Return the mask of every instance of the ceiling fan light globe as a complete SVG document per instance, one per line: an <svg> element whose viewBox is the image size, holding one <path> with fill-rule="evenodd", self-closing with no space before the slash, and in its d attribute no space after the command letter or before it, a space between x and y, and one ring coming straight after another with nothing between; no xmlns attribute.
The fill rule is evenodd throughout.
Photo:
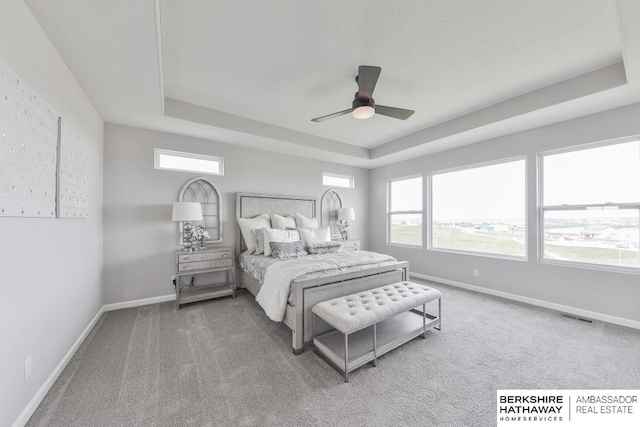
<svg viewBox="0 0 640 427"><path fill-rule="evenodd" d="M360 106L356 108L353 109L352 114L355 119L357 119L362 120L372 118L375 113L375 109L374 107L365 105L366 106Z"/></svg>

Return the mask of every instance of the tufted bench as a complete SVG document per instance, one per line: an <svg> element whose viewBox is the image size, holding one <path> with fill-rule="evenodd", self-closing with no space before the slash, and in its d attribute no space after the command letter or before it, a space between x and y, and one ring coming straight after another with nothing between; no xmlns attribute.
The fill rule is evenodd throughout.
<svg viewBox="0 0 640 427"><path fill-rule="evenodd" d="M344 372L344 378L347 383L349 372L371 361L377 366L377 357L420 335L426 338L426 331L431 328L441 329L441 293L434 288L411 282L403 281L318 303L312 308L312 333L316 315L335 330L313 338L315 349L327 360ZM438 315L434 316L426 313L426 304L438 299ZM422 311L415 310L422 305Z"/></svg>

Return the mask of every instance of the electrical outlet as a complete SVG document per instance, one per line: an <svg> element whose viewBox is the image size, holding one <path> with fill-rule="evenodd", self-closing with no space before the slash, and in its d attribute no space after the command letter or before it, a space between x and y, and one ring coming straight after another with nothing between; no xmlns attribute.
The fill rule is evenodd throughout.
<svg viewBox="0 0 640 427"><path fill-rule="evenodd" d="M474 277L479 277L480 274L479 269L474 269L473 271Z"/></svg>
<svg viewBox="0 0 640 427"><path fill-rule="evenodd" d="M29 356L25 359L24 364L24 370L25 380L28 380L30 377L32 373L32 358L33 357Z"/></svg>

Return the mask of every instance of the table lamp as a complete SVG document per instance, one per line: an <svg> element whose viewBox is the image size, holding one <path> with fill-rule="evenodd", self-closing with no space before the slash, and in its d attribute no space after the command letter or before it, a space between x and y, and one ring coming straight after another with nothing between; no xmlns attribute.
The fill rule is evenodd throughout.
<svg viewBox="0 0 640 427"><path fill-rule="evenodd" d="M349 240L349 220L355 220L355 213L354 208L340 208L338 211L338 219L342 222L337 226L340 232L343 240Z"/></svg>
<svg viewBox="0 0 640 427"><path fill-rule="evenodd" d="M183 251L194 251L192 240L193 236L193 226L190 221L199 221L203 220L201 204L196 202L173 202L172 221L183 221Z"/></svg>

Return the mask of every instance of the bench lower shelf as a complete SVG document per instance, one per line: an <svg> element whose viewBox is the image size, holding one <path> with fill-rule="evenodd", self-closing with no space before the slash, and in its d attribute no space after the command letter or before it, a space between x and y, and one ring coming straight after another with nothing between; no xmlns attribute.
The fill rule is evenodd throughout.
<svg viewBox="0 0 640 427"><path fill-rule="evenodd" d="M417 311L407 311L376 324L377 332L377 356L379 357L420 335L424 333L422 313ZM373 325L348 335L348 372L374 360L373 343ZM335 329L314 338L313 343L316 349L320 353L339 369L344 371L345 363L344 357L345 353L345 342L344 335ZM440 324L440 318L427 315L426 330L430 329Z"/></svg>

